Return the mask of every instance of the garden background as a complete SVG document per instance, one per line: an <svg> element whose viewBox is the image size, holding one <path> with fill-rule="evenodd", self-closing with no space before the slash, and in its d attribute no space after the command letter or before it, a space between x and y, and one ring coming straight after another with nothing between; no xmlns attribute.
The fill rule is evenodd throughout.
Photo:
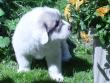
<svg viewBox="0 0 110 83"><path fill-rule="evenodd" d="M103 46L108 49L110 48L110 0L0 0L0 83L56 83L50 79L47 70L47 68L45 60L40 61L38 60L34 60L33 63L32 69L30 72L26 73L17 73L17 65L16 60L14 56L14 52L11 43L11 38L15 29L16 25L23 14L35 7L41 6L45 6L54 7L60 10L64 19L68 21L72 26L72 32L68 42L70 49L71 54L73 59L71 61L67 62L63 62L63 66L64 83L93 83L93 78L94 80L93 73L93 38L97 36L100 40Z"/></svg>

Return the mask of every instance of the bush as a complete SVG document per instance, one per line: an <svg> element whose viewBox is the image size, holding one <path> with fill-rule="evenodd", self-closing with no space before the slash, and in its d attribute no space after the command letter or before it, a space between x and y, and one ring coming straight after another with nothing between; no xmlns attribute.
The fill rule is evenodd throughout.
<svg viewBox="0 0 110 83"><path fill-rule="evenodd" d="M96 32L95 36L99 36L99 37L104 45L109 45L110 43L110 30L109 32L110 28L110 0L68 0L68 3L66 7L65 6L64 14L67 20L72 24L74 28L73 29L73 33L74 33L81 37L86 43L89 42L90 38L89 39L88 33L90 29L95 29L96 31Z"/></svg>

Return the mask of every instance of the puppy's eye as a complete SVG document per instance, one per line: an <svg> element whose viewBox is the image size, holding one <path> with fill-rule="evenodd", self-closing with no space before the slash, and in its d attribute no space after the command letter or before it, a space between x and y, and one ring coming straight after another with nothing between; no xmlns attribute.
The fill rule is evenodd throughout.
<svg viewBox="0 0 110 83"><path fill-rule="evenodd" d="M60 32L63 25L62 21L59 21L59 24L57 28L56 29L57 32Z"/></svg>
<svg viewBox="0 0 110 83"><path fill-rule="evenodd" d="M56 30L59 25L59 22L61 21L56 21L55 26L49 30L48 34L52 34L55 30L56 32Z"/></svg>

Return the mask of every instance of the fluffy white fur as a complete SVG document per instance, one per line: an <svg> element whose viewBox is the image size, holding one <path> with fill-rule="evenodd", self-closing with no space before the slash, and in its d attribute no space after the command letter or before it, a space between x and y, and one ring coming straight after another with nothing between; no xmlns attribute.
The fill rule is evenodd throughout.
<svg viewBox="0 0 110 83"><path fill-rule="evenodd" d="M62 47L66 50L63 50L68 52L63 53L69 57L70 57L69 51L65 39L69 36L70 32L70 24L63 20L62 21L60 13L57 9L46 7L38 7L36 8L35 8L31 11L25 14L20 20L16 27L16 29L13 36L12 40L12 44L15 52L16 57L19 67L18 71L20 72L23 71L28 71L30 70L30 66L31 64L32 58L41 59L45 57L47 62L49 74L52 79L57 81L58 82L62 82L64 78L63 77L61 71L61 60L62 54L61 45L65 45ZM56 21L60 22L59 23L59 25L57 27L57 28L61 28L60 31L54 31L50 34L48 34L49 30L51 30L55 25ZM44 27L44 22L47 25L45 26Z"/></svg>

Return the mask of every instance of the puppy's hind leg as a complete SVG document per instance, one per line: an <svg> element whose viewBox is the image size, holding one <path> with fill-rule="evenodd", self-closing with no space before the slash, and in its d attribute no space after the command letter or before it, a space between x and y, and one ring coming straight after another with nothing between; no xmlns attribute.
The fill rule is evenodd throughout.
<svg viewBox="0 0 110 83"><path fill-rule="evenodd" d="M19 67L18 72L25 72L30 70L30 66L32 59L31 57L25 55L17 54L16 53L16 57Z"/></svg>
<svg viewBox="0 0 110 83"><path fill-rule="evenodd" d="M56 56L50 55L52 56L46 56L46 62L47 60L49 74L51 78L52 79L58 82L63 82L63 78L64 79L61 72L61 56L57 55Z"/></svg>

